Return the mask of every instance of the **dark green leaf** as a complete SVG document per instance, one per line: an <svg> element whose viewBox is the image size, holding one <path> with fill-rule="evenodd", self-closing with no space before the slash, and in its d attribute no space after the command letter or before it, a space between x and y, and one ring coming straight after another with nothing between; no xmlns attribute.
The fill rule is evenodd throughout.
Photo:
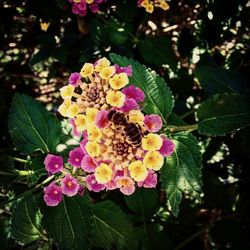
<svg viewBox="0 0 250 250"><path fill-rule="evenodd" d="M250 124L250 108L248 100L244 96L237 94L218 94L213 96L208 100L202 103L199 108L197 114L199 120L198 127L198 131L202 134L214 136L221 136L234 131L235 130L243 127Z"/></svg>
<svg viewBox="0 0 250 250"><path fill-rule="evenodd" d="M45 228L58 246L59 250L68 249L80 249L82 250L91 248L90 247L91 217L91 207L92 205L86 193L83 197L79 196L69 197L64 196L63 201L56 207L43 207L42 212L43 216L42 221Z"/></svg>
<svg viewBox="0 0 250 250"><path fill-rule="evenodd" d="M11 225L10 232L12 237L18 241L26 244L33 241L44 238L43 237L43 233L42 228L40 223L41 221L41 214L37 206L35 196L29 195L31 196L29 196L18 201L17 203L12 210Z"/></svg>
<svg viewBox="0 0 250 250"><path fill-rule="evenodd" d="M18 150L22 153L30 153L39 150L43 152L54 152L59 140L61 131L60 127L60 123L53 114L47 111L40 103L25 95L21 94L15 94L12 103L10 111L9 120L9 131L12 138Z"/></svg>
<svg viewBox="0 0 250 250"><path fill-rule="evenodd" d="M110 249L114 246L114 249L136 249L136 243L133 237L132 227L123 211L115 204L110 201L103 201L105 202L100 202L94 205L93 210L93 217L92 228L93 234L94 244L99 247Z"/></svg>
<svg viewBox="0 0 250 250"><path fill-rule="evenodd" d="M139 43L139 50L141 55L147 63L153 64L159 67L160 67L164 64L168 64L169 65L171 69L175 69L177 66L177 60L172 47L171 40L169 37L162 36L160 37L150 37L146 38Z"/></svg>
<svg viewBox="0 0 250 250"><path fill-rule="evenodd" d="M14 242L14 240L10 238L10 227L9 218L8 218L4 216L0 216L0 243L1 249L5 250L9 249L13 249L12 246Z"/></svg>
<svg viewBox="0 0 250 250"><path fill-rule="evenodd" d="M145 95L145 105L143 109L146 113L152 114L153 113L161 115L161 116L165 122L167 118L171 113L173 108L174 102L172 94L166 83L163 78L162 78L152 70L146 68L146 66L139 63L131 59L128 59L112 53L110 56L112 61L120 66L125 66L132 65L133 74L130 78L130 83L140 88L144 91Z"/></svg>
<svg viewBox="0 0 250 250"><path fill-rule="evenodd" d="M237 92L239 93L243 93L246 82L245 80L239 72L227 70L225 69L212 67L210 66L199 66L195 71L195 77L197 77L203 89L209 94L214 94L227 92L228 93L233 93Z"/></svg>
<svg viewBox="0 0 250 250"><path fill-rule="evenodd" d="M167 160L163 167L161 172L162 188L166 190L168 198L168 203L169 207L174 215L177 216L179 212L179 205L182 199L182 193L184 192L188 193L199 200L200 196L202 183L201 174L202 162L201 164L202 157L198 143L196 139L192 134L184 132L173 134L172 139L175 145L175 150L171 156L167 158Z"/></svg>
<svg viewBox="0 0 250 250"><path fill-rule="evenodd" d="M159 199L160 199L158 191L155 189L138 188L136 191L133 195L128 196L124 196L125 202L128 207L132 212L136 214L140 214L143 218L144 221L148 215L149 216L153 214L158 206L159 206Z"/></svg>

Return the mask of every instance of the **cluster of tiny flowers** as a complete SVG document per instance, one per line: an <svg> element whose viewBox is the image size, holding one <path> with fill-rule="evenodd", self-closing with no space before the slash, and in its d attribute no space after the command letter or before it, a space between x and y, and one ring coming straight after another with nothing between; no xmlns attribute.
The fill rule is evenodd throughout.
<svg viewBox="0 0 250 250"><path fill-rule="evenodd" d="M71 74L68 85L60 89L64 101L59 108L59 112L64 116L70 118L74 129L74 134L80 136L81 140L79 146L70 151L66 162L61 156L48 154L44 160L45 167L49 174L54 174L56 180L44 189L44 200L48 206L57 206L62 201L62 195L72 196L84 193L84 189L95 192L118 189L125 195L131 195L137 187L154 188L157 184L157 173L163 165L165 157L170 156L174 150L174 143L164 135L157 134L162 128L162 118L156 114L144 115L140 109L145 97L141 89L132 85L127 86L129 82L128 77L132 75L132 66L120 67L116 65L111 66L110 61L106 58L101 58L95 64L85 63L82 68L80 73L76 72Z"/></svg>
<svg viewBox="0 0 250 250"><path fill-rule="evenodd" d="M90 9L93 13L97 13L99 10L99 4L100 4L106 0L68 0L73 4L72 7L72 12L77 15L81 16L85 16L87 12L87 9Z"/></svg>
<svg viewBox="0 0 250 250"><path fill-rule="evenodd" d="M146 12L151 13L153 13L155 7L158 7L164 10L168 10L169 8L169 7L168 3L164 0L138 0L138 6L141 7L145 8Z"/></svg>

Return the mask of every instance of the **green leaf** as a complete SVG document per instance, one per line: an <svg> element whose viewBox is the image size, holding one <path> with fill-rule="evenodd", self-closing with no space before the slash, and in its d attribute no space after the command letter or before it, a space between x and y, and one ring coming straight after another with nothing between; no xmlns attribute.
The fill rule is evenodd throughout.
<svg viewBox="0 0 250 250"><path fill-rule="evenodd" d="M143 219L145 220L147 216L149 216L153 214L159 205L159 200L160 198L157 189L138 188L135 193L129 196L124 196L125 202L128 207L133 213L142 215Z"/></svg>
<svg viewBox="0 0 250 250"><path fill-rule="evenodd" d="M31 195L18 201L12 210L12 213L10 225L11 225L10 230L11 236L18 241L23 243L26 244L36 240L44 238L43 237L43 230L40 223L41 223L41 215L40 211L37 206L36 200L34 195Z"/></svg>
<svg viewBox="0 0 250 250"><path fill-rule="evenodd" d="M59 141L61 129L60 128L60 123L53 114L47 111L40 103L25 95L16 93L14 96L10 110L9 121L9 131L12 138L17 148L21 153L25 153L27 154L39 150L43 152L55 152L55 149Z"/></svg>
<svg viewBox="0 0 250 250"><path fill-rule="evenodd" d="M91 207L92 205L87 194L85 193L83 197L79 196L69 197L64 196L62 202L56 207L44 207L42 210L43 217L42 222L45 228L56 244L60 250L67 249L80 249L82 250L91 248L90 247L91 217Z"/></svg>
<svg viewBox="0 0 250 250"><path fill-rule="evenodd" d="M199 200L201 191L202 181L201 173L202 163L202 157L198 143L196 139L192 134L185 132L181 132L172 135L172 140L175 145L175 149L172 155L168 157L166 162L163 167L161 172L162 188L166 190L168 198L168 205L174 215L178 217L179 209L179 205L182 199L182 193L184 192L189 194L193 197Z"/></svg>
<svg viewBox="0 0 250 250"><path fill-rule="evenodd" d="M159 67L160 67L164 64L168 64L169 65L171 69L176 69L177 65L177 60L172 47L171 40L169 37L163 36L159 36L161 37L148 37L143 40L140 41L139 46L139 51L144 60L148 63L153 64ZM153 49L153 54L152 52Z"/></svg>
<svg viewBox="0 0 250 250"><path fill-rule="evenodd" d="M203 89L209 94L214 94L227 92L228 93L236 93L234 92L242 93L244 92L244 88L246 84L246 82L242 75L238 72L236 71L232 71L220 68L217 68L209 66L199 66L195 71L195 77L197 77Z"/></svg>
<svg viewBox="0 0 250 250"><path fill-rule="evenodd" d="M172 93L168 87L164 79L160 77L160 76L150 69L147 69L145 65L141 65L141 64L131 59L127 59L126 57L122 57L111 52L110 57L112 61L122 67L126 66L131 65L133 70L133 74L130 78L130 83L140 88L144 91L145 95L145 105L143 109L145 113L153 114L153 113L161 115L162 119L166 122L166 118L171 114L173 108L174 102L173 98Z"/></svg>
<svg viewBox="0 0 250 250"><path fill-rule="evenodd" d="M198 110L197 115L199 120L198 125L198 129L199 133L211 136L221 136L234 131L245 126L250 124L250 107L249 102L244 96L237 94L218 94L213 96L209 99L201 104Z"/></svg>
<svg viewBox="0 0 250 250"><path fill-rule="evenodd" d="M133 229L126 216L122 211L117 205L110 201L105 201L97 203L93 207L93 217L92 228L94 244L98 247L109 249L113 248L116 249L136 249L136 243L133 237Z"/></svg>

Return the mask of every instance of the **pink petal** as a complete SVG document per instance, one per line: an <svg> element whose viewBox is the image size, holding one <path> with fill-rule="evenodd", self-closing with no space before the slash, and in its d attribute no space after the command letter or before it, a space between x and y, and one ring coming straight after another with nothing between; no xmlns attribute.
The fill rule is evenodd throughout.
<svg viewBox="0 0 250 250"><path fill-rule="evenodd" d="M109 112L105 110L100 110L97 114L95 122L97 126L97 127L101 128L105 128L108 124L109 122L108 118L108 114Z"/></svg>
<svg viewBox="0 0 250 250"><path fill-rule="evenodd" d="M92 159L89 155L85 155L82 160L81 164L81 168L85 171L89 173L94 172L97 166L97 165L94 160L95 159Z"/></svg>
<svg viewBox="0 0 250 250"><path fill-rule="evenodd" d="M129 76L132 76L132 66L130 65L126 67L120 67L120 66L116 64L114 65L116 70L116 74L122 73L126 73L128 77Z"/></svg>
<svg viewBox="0 0 250 250"><path fill-rule="evenodd" d="M82 133L78 132L75 124L75 119L71 119L70 122L71 126L72 124L73 129L72 134L73 132L73 136L75 136L79 137L81 134Z"/></svg>
<svg viewBox="0 0 250 250"><path fill-rule="evenodd" d="M115 178L115 181L117 185L117 189L118 187L122 193L126 195L132 195L130 194L134 193L135 189L135 184L133 180L129 177L123 176L119 176ZM119 183L119 180L124 180L124 178L127 182L127 184L128 185L124 186Z"/></svg>
<svg viewBox="0 0 250 250"><path fill-rule="evenodd" d="M167 136L162 135L161 137L163 138L163 142L162 146L159 151L164 157L169 156L174 152L175 146L173 142L166 137Z"/></svg>
<svg viewBox="0 0 250 250"><path fill-rule="evenodd" d="M131 98L138 102L140 102L144 101L145 97L145 95L143 91L139 88L133 85L130 85L130 86L123 89L122 92L127 96L125 97Z"/></svg>
<svg viewBox="0 0 250 250"><path fill-rule="evenodd" d="M149 132L157 132L161 129L163 124L162 121L161 117L159 115L153 114L151 115L146 115L144 119L144 124L146 128Z"/></svg>
<svg viewBox="0 0 250 250"><path fill-rule="evenodd" d="M157 184L157 175L153 170L149 170L148 175L144 181L138 182L137 183L138 186L140 187L144 186L142 187L149 188L155 188Z"/></svg>
<svg viewBox="0 0 250 250"><path fill-rule="evenodd" d="M126 98L124 104L119 110L126 113L126 112L130 112L128 111L139 109L139 106L135 100L131 98Z"/></svg>

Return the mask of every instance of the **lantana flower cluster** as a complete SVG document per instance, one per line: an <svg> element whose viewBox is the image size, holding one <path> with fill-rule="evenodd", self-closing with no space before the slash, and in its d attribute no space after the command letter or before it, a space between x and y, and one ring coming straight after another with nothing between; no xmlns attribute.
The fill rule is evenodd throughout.
<svg viewBox="0 0 250 250"><path fill-rule="evenodd" d="M118 189L125 195L132 195L135 191L136 187L153 188L157 186L157 173L164 164L164 157L170 156L174 150L174 143L164 135L157 134L163 126L161 116L155 114L145 115L140 110L145 98L144 93L141 89L133 85L127 86L129 82L128 77L132 75L132 66L123 67L112 65L107 58L101 58L95 64L85 63L80 72L71 73L68 85L60 89L63 102L58 109L62 115L71 119L75 134L81 137L79 145L70 151L67 160L58 155L47 154L44 163L49 174L55 175L55 180L44 189L44 200L48 206L57 206L62 201L62 195L71 196L78 194L83 194L85 189L96 192Z"/></svg>
<svg viewBox="0 0 250 250"><path fill-rule="evenodd" d="M168 5L167 1L163 0L138 0L138 6L141 7L145 8L146 12L150 13L154 13L153 12L155 8L156 7L160 8L166 11L167 10L169 9L169 5Z"/></svg>
<svg viewBox="0 0 250 250"><path fill-rule="evenodd" d="M99 10L99 4L100 4L106 1L104 0L68 0L73 4L72 7L72 12L77 15L81 16L85 16L87 13L88 8L92 13L97 13Z"/></svg>

